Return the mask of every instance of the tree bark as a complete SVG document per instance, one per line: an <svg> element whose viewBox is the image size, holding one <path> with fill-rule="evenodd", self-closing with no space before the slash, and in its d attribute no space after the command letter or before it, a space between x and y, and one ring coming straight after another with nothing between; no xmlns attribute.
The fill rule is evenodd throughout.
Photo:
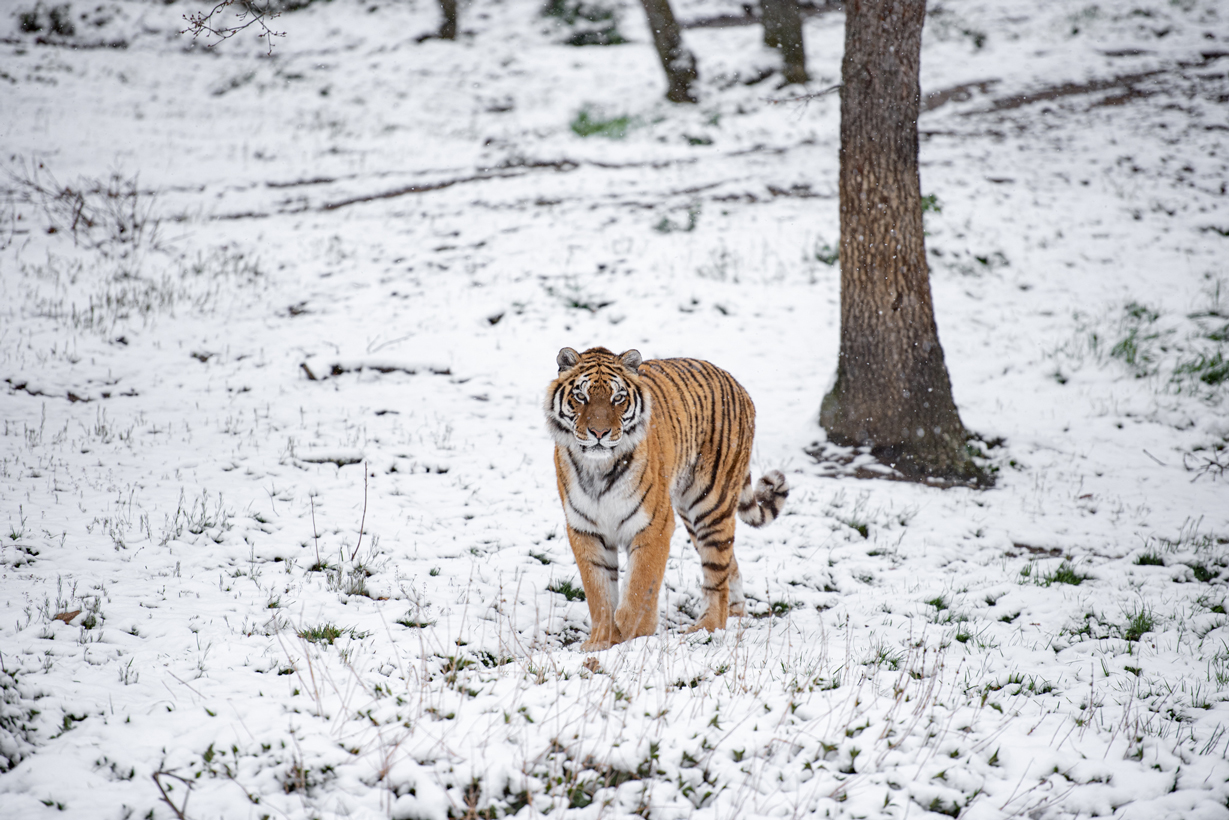
<svg viewBox="0 0 1229 820"><path fill-rule="evenodd" d="M439 0L443 17L443 19L438 34L439 39L455 40L457 33L457 0Z"/></svg>
<svg viewBox="0 0 1229 820"><path fill-rule="evenodd" d="M802 21L796 0L761 0L761 18L763 27L765 44L780 51L783 61L783 75L787 84L798 83L805 83L807 79L805 53L802 30Z"/></svg>
<svg viewBox="0 0 1229 820"><path fill-rule="evenodd" d="M655 46L666 74L668 82L667 98L673 102L686 103L698 102L691 92L691 85L698 77L694 55L683 46L679 29L668 0L642 0L653 36Z"/></svg>
<svg viewBox="0 0 1229 820"><path fill-rule="evenodd" d="M820 421L834 444L870 445L872 454L905 475L987 483L987 478L971 459L966 444L969 437L957 412L934 318L924 243L918 158L919 64L926 0L846 0L845 52L842 67L839 197L840 205L841 322L840 349L836 382L821 404Z"/></svg>

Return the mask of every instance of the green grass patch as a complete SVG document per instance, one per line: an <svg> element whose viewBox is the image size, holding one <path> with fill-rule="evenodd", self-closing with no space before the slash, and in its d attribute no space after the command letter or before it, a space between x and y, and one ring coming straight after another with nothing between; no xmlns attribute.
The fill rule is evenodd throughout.
<svg viewBox="0 0 1229 820"><path fill-rule="evenodd" d="M856 531L861 537L865 539L869 537L869 523L855 517L851 517L846 519L837 518L839 522Z"/></svg>
<svg viewBox="0 0 1229 820"><path fill-rule="evenodd" d="M1124 629L1123 636L1127 641L1136 642L1140 640L1143 635L1154 630L1155 620L1150 609L1142 608L1131 614Z"/></svg>
<svg viewBox="0 0 1229 820"><path fill-rule="evenodd" d="M297 633L299 637L309 642L332 645L336 639L347 635L353 639L361 639L367 637L368 633L361 633L351 628L341 628L331 623L327 623L302 630Z"/></svg>
<svg viewBox="0 0 1229 820"><path fill-rule="evenodd" d="M1209 386L1218 386L1229 380L1229 360L1226 360L1219 350L1211 355L1201 354L1195 359L1180 363L1175 367L1174 374L1175 380L1185 376L1196 379Z"/></svg>
<svg viewBox="0 0 1229 820"><path fill-rule="evenodd" d="M1160 554L1153 550L1149 550L1136 557L1134 564L1141 566L1164 566L1164 561Z"/></svg>
<svg viewBox="0 0 1229 820"><path fill-rule="evenodd" d="M395 623L410 628L425 628L434 625L435 621L413 617L406 615L401 618L396 620Z"/></svg>
<svg viewBox="0 0 1229 820"><path fill-rule="evenodd" d="M1139 376L1145 375L1148 371L1148 367L1154 360L1153 354L1149 348L1149 343L1158 338L1157 333L1144 333L1140 327L1130 327L1125 334L1110 350L1110 356L1121 360Z"/></svg>
<svg viewBox="0 0 1229 820"><path fill-rule="evenodd" d="M1209 569L1205 564L1192 564L1190 567L1196 579L1202 583L1207 583L1213 581L1218 576L1218 572L1213 569Z"/></svg>
<svg viewBox="0 0 1229 820"><path fill-rule="evenodd" d="M560 580L548 585L547 590L564 596L569 601L586 601L586 596L584 590L573 585L570 580Z"/></svg>
<svg viewBox="0 0 1229 820"><path fill-rule="evenodd" d="M605 118L595 113L592 109L583 108L570 123L571 130L580 137L586 137L597 136L616 140L625 138L633 123L632 118L628 115Z"/></svg>
<svg viewBox="0 0 1229 820"><path fill-rule="evenodd" d="M1056 583L1077 586L1091 577L1078 572L1068 561L1064 561L1053 571L1043 575L1037 580L1040 585L1048 587Z"/></svg>

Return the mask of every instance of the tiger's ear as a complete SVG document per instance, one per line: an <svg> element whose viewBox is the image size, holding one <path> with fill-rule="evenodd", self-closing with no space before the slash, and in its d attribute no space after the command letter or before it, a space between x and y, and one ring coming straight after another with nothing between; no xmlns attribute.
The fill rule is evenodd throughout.
<svg viewBox="0 0 1229 820"><path fill-rule="evenodd" d="M631 372L636 373L643 360L639 350L631 349L619 355L620 362Z"/></svg>
<svg viewBox="0 0 1229 820"><path fill-rule="evenodd" d="M559 352L557 356L557 363L559 368L559 372L561 373L573 367L579 361L580 357L577 351L569 347L564 347Z"/></svg>

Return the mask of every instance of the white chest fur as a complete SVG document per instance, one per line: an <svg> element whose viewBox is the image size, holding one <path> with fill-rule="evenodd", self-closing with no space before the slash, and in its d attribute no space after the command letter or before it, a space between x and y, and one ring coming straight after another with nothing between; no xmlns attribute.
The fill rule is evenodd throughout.
<svg viewBox="0 0 1229 820"><path fill-rule="evenodd" d="M569 526L579 531L599 535L612 547L627 547L635 536L649 523L650 517L642 507L642 469L634 464L631 453L607 460L597 460L565 453L562 462L568 473L568 494L565 513Z"/></svg>

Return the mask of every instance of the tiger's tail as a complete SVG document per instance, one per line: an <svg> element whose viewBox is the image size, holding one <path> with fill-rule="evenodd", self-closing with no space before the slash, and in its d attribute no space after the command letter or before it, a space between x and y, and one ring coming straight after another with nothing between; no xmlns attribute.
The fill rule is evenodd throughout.
<svg viewBox="0 0 1229 820"><path fill-rule="evenodd" d="M744 522L754 527L762 527L772 522L780 513L789 494L788 484L781 471L773 470L762 476L753 488L750 471L748 472L741 490L737 509L739 518Z"/></svg>

